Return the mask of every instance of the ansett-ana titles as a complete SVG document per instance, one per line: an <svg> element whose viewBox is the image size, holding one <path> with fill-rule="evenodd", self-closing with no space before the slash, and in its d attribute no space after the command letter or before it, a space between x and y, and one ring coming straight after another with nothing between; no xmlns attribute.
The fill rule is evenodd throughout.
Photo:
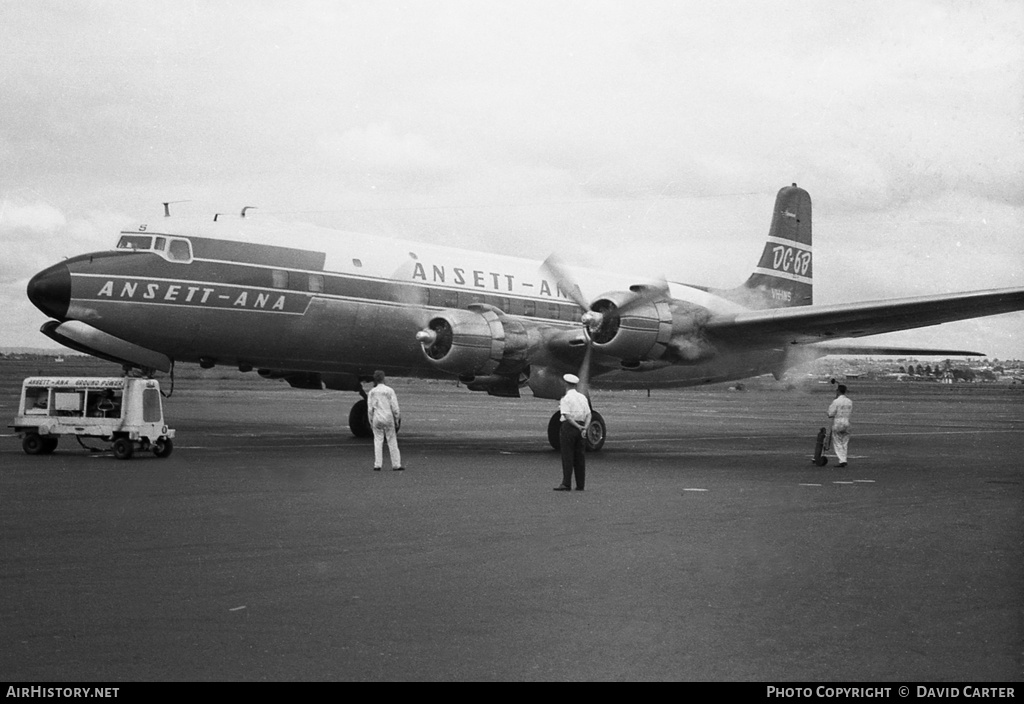
<svg viewBox="0 0 1024 704"><path fill-rule="evenodd" d="M90 300L116 300L168 305L177 305L300 314L304 312L309 302L309 296L295 291L283 292L278 290L225 284L214 284L195 282L135 279L110 277L94 280L95 292L87 291L74 297Z"/></svg>

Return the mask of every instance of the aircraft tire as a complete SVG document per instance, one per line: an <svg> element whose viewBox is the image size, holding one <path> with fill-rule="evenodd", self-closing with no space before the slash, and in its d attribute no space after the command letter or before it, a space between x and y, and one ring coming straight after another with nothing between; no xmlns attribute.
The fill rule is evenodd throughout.
<svg viewBox="0 0 1024 704"><path fill-rule="evenodd" d="M123 437L116 440L113 445L113 453L115 458L121 460L126 460L131 459L134 451L134 447L131 441Z"/></svg>
<svg viewBox="0 0 1024 704"><path fill-rule="evenodd" d="M549 421L547 431L548 441L552 448L556 450L560 450L560 429L561 423L560 416L560 412L555 412Z"/></svg>
<svg viewBox="0 0 1024 704"><path fill-rule="evenodd" d="M44 454L45 443L42 437L38 433L32 432L25 436L22 443L23 451L29 455L35 455Z"/></svg>
<svg viewBox="0 0 1024 704"><path fill-rule="evenodd" d="M167 439L158 440L153 447L153 452L156 457L161 458L166 458L173 452L173 443L171 438L165 438Z"/></svg>
<svg viewBox="0 0 1024 704"><path fill-rule="evenodd" d="M360 438L369 438L373 435L368 416L368 407L366 399L362 399L354 404L350 410L348 422L350 430L355 437Z"/></svg>
<svg viewBox="0 0 1024 704"><path fill-rule="evenodd" d="M596 411L592 411L592 417L591 422L587 429L586 444L587 451L592 452L597 452L601 450L606 440L606 425L602 415Z"/></svg>
<svg viewBox="0 0 1024 704"><path fill-rule="evenodd" d="M586 451L591 452L601 451L606 439L606 424L600 413L592 410L592 417L586 439ZM561 425L560 412L555 412L549 421L547 432L549 444L556 450L560 450L560 429Z"/></svg>

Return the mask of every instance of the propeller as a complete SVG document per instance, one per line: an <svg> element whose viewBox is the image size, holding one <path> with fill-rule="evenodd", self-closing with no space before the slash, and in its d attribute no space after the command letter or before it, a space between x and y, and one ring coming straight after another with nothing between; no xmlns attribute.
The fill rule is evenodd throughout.
<svg viewBox="0 0 1024 704"><path fill-rule="evenodd" d="M590 303L583 295L581 289L555 254L550 254L540 267L547 272L554 280L558 289L570 297L582 310L581 323L583 324L586 342L584 357L577 375L581 381L577 386L579 391L589 398L589 377L593 346L593 335L600 327L603 317L600 313L590 310Z"/></svg>
<svg viewBox="0 0 1024 704"><path fill-rule="evenodd" d="M610 341L617 333L620 316L640 306L663 298L667 295L668 283L663 276L657 285L637 285L629 288L636 295L620 306L610 300L600 300L592 303L584 297L579 286L558 257L553 253L542 263L542 267L555 281L558 288L576 303L583 312L580 321L583 326L586 339L586 349L579 373L581 393L589 396L589 379L593 346L594 342L604 343Z"/></svg>
<svg viewBox="0 0 1024 704"><path fill-rule="evenodd" d="M552 254L542 263L542 267L554 279L559 290L563 292L573 300L583 311L581 322L584 326L589 340L593 333L599 329L604 317L602 313L592 310L590 303L583 295L579 286L568 272L556 255Z"/></svg>

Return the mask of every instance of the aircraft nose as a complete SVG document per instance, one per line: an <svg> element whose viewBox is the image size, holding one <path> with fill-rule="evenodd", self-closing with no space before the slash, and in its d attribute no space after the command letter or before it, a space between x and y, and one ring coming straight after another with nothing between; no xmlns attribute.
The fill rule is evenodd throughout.
<svg viewBox="0 0 1024 704"><path fill-rule="evenodd" d="M32 303L48 316L65 322L71 295L71 279L70 272L66 264L59 263L41 271L31 278L27 287L27 294Z"/></svg>

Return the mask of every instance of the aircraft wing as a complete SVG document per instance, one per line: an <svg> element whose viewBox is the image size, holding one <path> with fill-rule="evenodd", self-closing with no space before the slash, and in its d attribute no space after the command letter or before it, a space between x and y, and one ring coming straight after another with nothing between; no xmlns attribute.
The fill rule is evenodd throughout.
<svg viewBox="0 0 1024 704"><path fill-rule="evenodd" d="M709 339L761 347L775 346L781 344L807 344L835 338L859 337L928 326L948 322L1024 310L1024 288L1001 289L906 298L849 304L784 308L712 315L705 324L705 331Z"/></svg>
<svg viewBox="0 0 1024 704"><path fill-rule="evenodd" d="M934 356L957 357L982 357L987 355L982 352L967 350L889 346L868 346L840 345L824 343L820 345L815 345L814 349L819 356L831 355L838 356L864 355L869 356Z"/></svg>

